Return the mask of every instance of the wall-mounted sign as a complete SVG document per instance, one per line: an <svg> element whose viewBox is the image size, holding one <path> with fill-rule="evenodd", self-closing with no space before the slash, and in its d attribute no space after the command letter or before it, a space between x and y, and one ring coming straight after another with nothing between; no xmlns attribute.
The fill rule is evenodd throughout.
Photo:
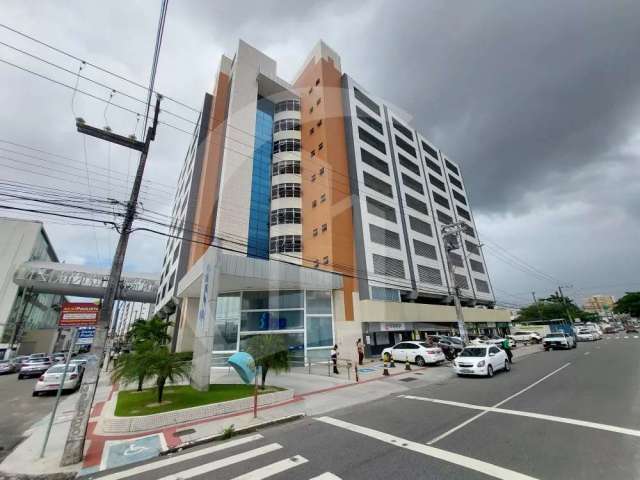
<svg viewBox="0 0 640 480"><path fill-rule="evenodd" d="M410 329L406 327L404 323L381 323L380 326L381 331L401 331L408 330Z"/></svg>
<svg viewBox="0 0 640 480"><path fill-rule="evenodd" d="M59 324L60 327L70 327L95 326L98 320L100 307L93 303L70 303L68 302L63 304L60 317Z"/></svg>

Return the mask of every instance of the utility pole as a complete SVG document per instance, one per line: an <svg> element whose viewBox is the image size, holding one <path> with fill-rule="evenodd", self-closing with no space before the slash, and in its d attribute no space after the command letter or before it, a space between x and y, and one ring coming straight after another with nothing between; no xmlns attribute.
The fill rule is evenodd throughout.
<svg viewBox="0 0 640 480"><path fill-rule="evenodd" d="M112 317L114 304L120 285L120 280L131 228L136 215L137 204L150 144L155 138L156 131L160 109L161 96L157 95L156 100L153 124L149 128L144 142L86 125L82 119L77 119L76 124L79 132L93 136L137 150L142 151L129 200L126 205L126 210L108 281L103 299L102 306L91 352L99 358L98 365L88 364L79 392L79 398L75 415L72 421L61 463L64 466L79 463L83 459L84 442L92 404L95 394L100 371L102 366L108 331Z"/></svg>
<svg viewBox="0 0 640 480"><path fill-rule="evenodd" d="M445 246L447 257L447 263L451 280L453 284L453 295L459 333L463 342L468 343L468 335L464 323L464 319L463 312L460 300L460 289L455 280L454 266L451 259L451 253L452 251L460 248L459 237L464 225L460 222L442 226L441 230Z"/></svg>
<svg viewBox="0 0 640 480"><path fill-rule="evenodd" d="M571 285L567 285L565 286L559 286L558 289L559 293L570 323L573 326L574 323L573 318L567 305L565 297L563 293L562 288L570 288L573 286Z"/></svg>
<svg viewBox="0 0 640 480"><path fill-rule="evenodd" d="M533 301L537 308L539 316L539 319L542 323L543 317L542 312L539 304L537 299L535 295L535 292L530 292L532 293Z"/></svg>

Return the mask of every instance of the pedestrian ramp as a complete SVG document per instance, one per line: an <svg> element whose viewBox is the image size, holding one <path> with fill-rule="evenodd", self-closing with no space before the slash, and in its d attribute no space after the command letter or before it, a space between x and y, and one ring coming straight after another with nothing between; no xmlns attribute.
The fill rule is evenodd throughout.
<svg viewBox="0 0 640 480"><path fill-rule="evenodd" d="M320 467L316 470L307 458L298 454L291 455L284 446L276 442L269 443L259 434L252 434L202 448L195 447L180 453L157 458L153 461L129 466L125 469L112 470L91 475L91 479L112 480L185 480L193 478L216 478L216 480L261 480L290 471L291 478L315 480L341 480L335 474L325 471Z"/></svg>

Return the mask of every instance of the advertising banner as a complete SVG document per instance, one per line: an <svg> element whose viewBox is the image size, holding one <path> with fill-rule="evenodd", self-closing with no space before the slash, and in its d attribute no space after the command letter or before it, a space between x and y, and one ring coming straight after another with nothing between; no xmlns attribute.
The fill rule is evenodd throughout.
<svg viewBox="0 0 640 480"><path fill-rule="evenodd" d="M93 303L70 303L68 302L63 304L60 317L59 324L60 327L70 327L95 326L97 323L100 307Z"/></svg>

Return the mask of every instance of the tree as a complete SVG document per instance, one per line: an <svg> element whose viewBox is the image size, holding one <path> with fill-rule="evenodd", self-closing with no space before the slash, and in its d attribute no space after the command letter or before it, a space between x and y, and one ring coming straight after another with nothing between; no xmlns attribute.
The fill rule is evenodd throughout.
<svg viewBox="0 0 640 480"><path fill-rule="evenodd" d="M113 383L120 381L124 381L128 383L137 381L137 391L141 391L144 381L152 375L151 370L151 365L149 356L152 346L149 342L145 343L140 343L134 352L122 354L119 358L112 372L111 379Z"/></svg>
<svg viewBox="0 0 640 480"><path fill-rule="evenodd" d="M163 393L166 382L168 380L174 383L181 379L189 376L190 370L190 362L185 362L181 356L175 353L169 351L168 347L161 345L157 345L147 354L150 362L150 370L151 374L156 376L157 393L158 403L162 402Z"/></svg>
<svg viewBox="0 0 640 480"><path fill-rule="evenodd" d="M247 343L246 350L254 359L256 366L261 366L261 389L265 389L265 382L268 371L272 370L276 372L288 371L290 367L289 364L288 349L282 335L270 334L259 334L250 338Z"/></svg>
<svg viewBox="0 0 640 480"><path fill-rule="evenodd" d="M626 292L624 296L619 299L615 304L613 309L614 313L626 313L633 317L637 318L640 317L640 292Z"/></svg>
<svg viewBox="0 0 640 480"><path fill-rule="evenodd" d="M579 318L584 321L598 321L597 315L591 314L582 310L574 303L572 299L565 297L563 302L563 298L556 294L552 294L550 297L539 300L537 304L534 303L520 309L516 322L520 323L524 323L541 320L566 319L574 319Z"/></svg>
<svg viewBox="0 0 640 480"><path fill-rule="evenodd" d="M161 345L165 344L171 340L170 336L167 332L168 328L171 324L163 320L156 316L155 316L148 320L139 319L134 322L128 334L131 341L135 349L137 344L144 342L151 342L155 344Z"/></svg>

